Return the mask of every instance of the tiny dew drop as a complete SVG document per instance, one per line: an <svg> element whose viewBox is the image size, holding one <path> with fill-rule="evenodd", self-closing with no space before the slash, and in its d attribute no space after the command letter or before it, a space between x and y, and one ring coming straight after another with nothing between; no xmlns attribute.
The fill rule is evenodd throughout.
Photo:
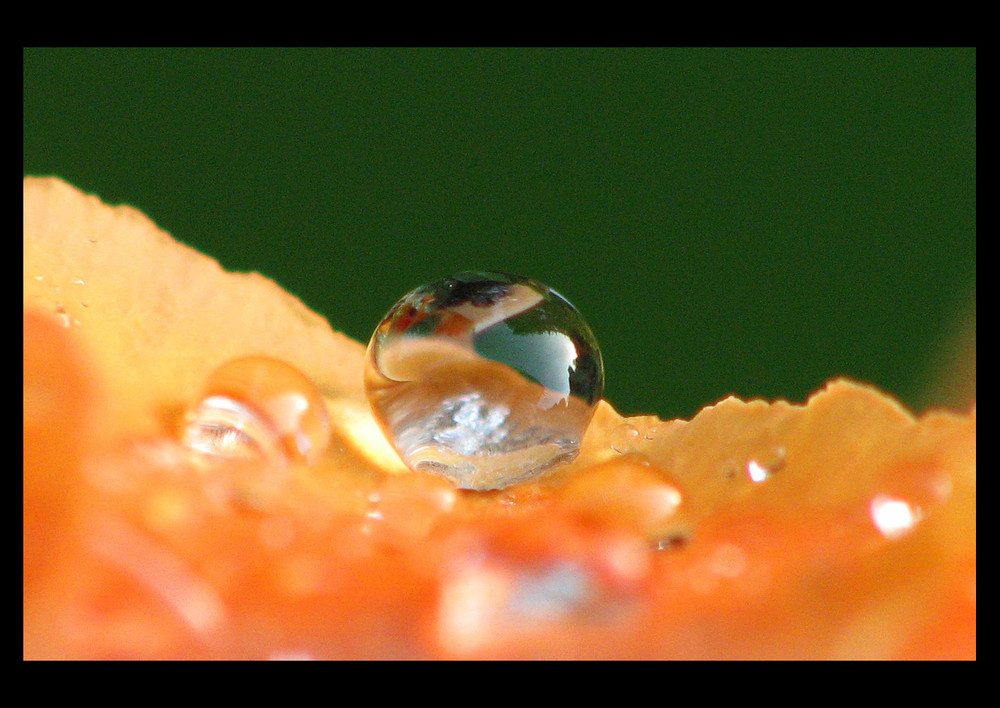
<svg viewBox="0 0 1000 708"><path fill-rule="evenodd" d="M921 509L902 499L882 494L874 496L869 506L869 510L872 521L881 534L887 539L894 540L906 535L923 518Z"/></svg>
<svg viewBox="0 0 1000 708"><path fill-rule="evenodd" d="M219 367L208 377L201 398L188 415L182 438L184 444L198 453L225 459L249 459L258 458L283 459L296 464L312 464L330 443L331 431L323 399L312 382L294 366L261 355L233 359Z"/></svg>
<svg viewBox="0 0 1000 708"><path fill-rule="evenodd" d="M754 482L763 482L769 478L784 466L786 453L784 447L777 447L762 454L754 456L747 461L745 469L746 474L749 479Z"/></svg>
<svg viewBox="0 0 1000 708"><path fill-rule="evenodd" d="M639 430L633 425L626 423L621 423L615 429L612 434L611 448L620 454L627 454L635 452L640 438Z"/></svg>
<svg viewBox="0 0 1000 708"><path fill-rule="evenodd" d="M603 363L594 335L575 308L547 286L520 276L494 272L465 272L412 290L391 309L373 333L366 356L365 383L374 416L392 446L410 469L441 475L460 488L484 490L501 489L574 459L604 387Z"/></svg>
<svg viewBox="0 0 1000 708"><path fill-rule="evenodd" d="M69 314L65 308L61 303L57 303L54 309L56 315L63 327L69 328L73 325L80 325L80 322Z"/></svg>
<svg viewBox="0 0 1000 708"><path fill-rule="evenodd" d="M686 546L691 542L692 534L689 529L684 528L665 533L652 540L653 550L658 551L676 550Z"/></svg>

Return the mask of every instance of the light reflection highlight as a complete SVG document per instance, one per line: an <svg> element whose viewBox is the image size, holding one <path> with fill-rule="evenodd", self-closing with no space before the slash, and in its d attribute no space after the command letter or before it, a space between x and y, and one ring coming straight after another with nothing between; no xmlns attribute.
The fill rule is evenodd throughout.
<svg viewBox="0 0 1000 708"><path fill-rule="evenodd" d="M880 532L888 539L895 539L907 534L920 519L921 515L919 508L915 508L905 501L884 495L877 495L870 504L870 514L873 522Z"/></svg>

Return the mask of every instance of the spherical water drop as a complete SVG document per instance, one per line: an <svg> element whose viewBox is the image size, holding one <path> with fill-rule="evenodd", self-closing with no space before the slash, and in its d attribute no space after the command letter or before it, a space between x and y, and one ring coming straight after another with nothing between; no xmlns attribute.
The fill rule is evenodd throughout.
<svg viewBox="0 0 1000 708"><path fill-rule="evenodd" d="M213 372L207 380L201 399L189 414L182 438L187 447L204 454L228 459L283 458L298 464L310 464L324 451L330 441L331 431L323 399L310 380L299 370L281 361L261 356L249 356L227 362Z"/></svg>
<svg viewBox="0 0 1000 708"><path fill-rule="evenodd" d="M569 302L544 285L524 277L494 272L466 272L412 290L391 309L375 331L368 346L365 380L368 396L376 419L390 443L410 469L441 475L462 489L498 489L529 478L574 458L603 389L603 365L597 343L587 324Z"/></svg>

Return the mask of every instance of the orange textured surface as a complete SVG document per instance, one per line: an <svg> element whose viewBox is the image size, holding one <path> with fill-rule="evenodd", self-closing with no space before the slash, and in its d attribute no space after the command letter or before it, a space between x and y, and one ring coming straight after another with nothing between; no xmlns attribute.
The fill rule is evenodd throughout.
<svg viewBox="0 0 1000 708"><path fill-rule="evenodd" d="M834 380L803 404L728 399L704 409L690 421L624 418L601 402L578 460L541 479L493 492L462 491L435 477L407 472L381 438L362 391L364 346L341 335L275 284L256 274L227 274L212 260L172 240L135 209L109 207L55 179L28 179L24 183L24 657L73 659L610 658L974 659L976 655L976 414L929 413L917 419L887 396L865 385ZM315 384L328 410L331 443L317 460L280 465L249 459L205 463L180 442L184 419L219 364L251 354L291 364Z"/></svg>

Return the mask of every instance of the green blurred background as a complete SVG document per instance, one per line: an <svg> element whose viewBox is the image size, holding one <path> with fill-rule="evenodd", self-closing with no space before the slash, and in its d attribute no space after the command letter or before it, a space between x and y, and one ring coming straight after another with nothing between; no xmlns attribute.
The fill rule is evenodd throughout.
<svg viewBox="0 0 1000 708"><path fill-rule="evenodd" d="M365 342L382 314L409 288L464 269L507 270L545 281L578 306L602 343L607 375L606 397L622 412L685 417L729 394L803 400L830 377L844 375L876 384L916 408L957 401L946 390L949 344L964 331L974 353L976 248L976 50L971 48L539 48L131 49L29 48L24 50L24 175L56 175L108 202L134 204L177 238L220 260L230 270L257 270L275 279L344 332Z"/></svg>

